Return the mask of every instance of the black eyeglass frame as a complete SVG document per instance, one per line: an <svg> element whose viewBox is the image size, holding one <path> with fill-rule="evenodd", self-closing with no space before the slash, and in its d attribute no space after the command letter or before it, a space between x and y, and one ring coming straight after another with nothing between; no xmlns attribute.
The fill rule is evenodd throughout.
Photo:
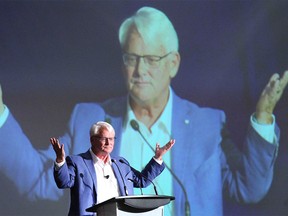
<svg viewBox="0 0 288 216"><path fill-rule="evenodd" d="M115 141L116 137L103 137L95 135L91 137L94 137L100 141L100 142Z"/></svg>
<svg viewBox="0 0 288 216"><path fill-rule="evenodd" d="M170 55L173 52L170 52L162 56L152 55L142 55L132 54L124 52L122 55L122 57L124 65L128 66L132 66L132 67L136 66L140 59L143 58L145 64L148 64L146 65L154 67L158 66L159 62L163 59ZM132 64L126 63L128 62L127 58L130 57L135 57L135 62ZM158 65L152 65L152 63L156 63Z"/></svg>

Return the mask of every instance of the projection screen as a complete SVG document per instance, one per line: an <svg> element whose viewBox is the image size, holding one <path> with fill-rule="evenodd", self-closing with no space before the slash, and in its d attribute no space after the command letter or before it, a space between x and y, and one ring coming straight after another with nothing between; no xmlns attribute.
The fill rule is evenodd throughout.
<svg viewBox="0 0 288 216"><path fill-rule="evenodd" d="M208 107L223 110L226 115L228 128L235 143L241 151L250 116L254 113L258 98L273 73L282 74L287 69L288 45L287 11L288 3L283 1L128 1L0 1L0 55L1 83L3 101L9 111L9 115L5 122L1 122L0 135L1 156L0 175L1 182L0 215L67 215L70 202L69 190L57 189L54 181L45 173L53 173L53 160L47 160L47 154L54 155L48 139L53 136L58 137L66 132L73 108L78 103L101 103L109 99L127 95L122 69L122 52L118 39L118 31L121 23L143 6L154 7L164 12L173 24L179 38L179 52L182 60L178 72L171 82L171 88L177 95L202 107ZM284 215L288 210L288 201L287 112L288 102L286 89L274 112L277 124L281 130L281 136L278 157L275 163L272 185L267 194L258 204L237 204L229 199L224 198L223 215ZM77 154L87 150L88 143L83 143L82 147L74 147L66 154ZM15 132L26 134L25 143L18 142ZM189 160L194 155L178 156L175 160ZM180 179L187 188L190 183L181 174ZM11 114L15 120L15 125L7 124ZM174 148L183 148L183 144L176 141ZM131 139L130 145L136 145L141 141ZM2 133L4 127L9 129L9 133ZM192 216L194 203L190 203ZM25 165L23 170L19 170L20 164ZM184 173L188 180L191 173ZM137 163L133 161L132 166L138 167ZM38 191L34 193L36 186Z"/></svg>

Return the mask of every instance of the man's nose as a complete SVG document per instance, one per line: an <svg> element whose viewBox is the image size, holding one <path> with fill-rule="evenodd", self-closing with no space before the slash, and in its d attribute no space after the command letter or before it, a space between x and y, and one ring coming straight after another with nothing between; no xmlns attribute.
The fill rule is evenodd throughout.
<svg viewBox="0 0 288 216"><path fill-rule="evenodd" d="M140 75L142 75L146 73L147 72L147 68L146 63L145 63L143 58L139 58L135 67L135 72Z"/></svg>

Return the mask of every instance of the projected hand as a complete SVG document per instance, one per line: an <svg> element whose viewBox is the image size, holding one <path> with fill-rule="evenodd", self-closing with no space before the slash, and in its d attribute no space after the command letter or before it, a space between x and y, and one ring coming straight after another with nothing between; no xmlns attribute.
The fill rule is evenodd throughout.
<svg viewBox="0 0 288 216"><path fill-rule="evenodd" d="M63 162L65 159L65 155L64 144L61 145L59 142L60 141L56 138L52 137L51 139L50 137L50 141L56 154L56 162L59 163Z"/></svg>
<svg viewBox="0 0 288 216"><path fill-rule="evenodd" d="M2 96L2 92L1 83L0 86L0 117L1 115L4 111L4 105Z"/></svg>
<svg viewBox="0 0 288 216"><path fill-rule="evenodd" d="M168 151L172 148L175 143L175 140L173 139L171 139L167 144L160 148L160 146L157 142L155 152L155 158L159 160L162 160L162 156Z"/></svg>
<svg viewBox="0 0 288 216"><path fill-rule="evenodd" d="M271 124L272 122L272 114L277 103L280 99L286 86L288 82L288 71L285 71L282 77L278 74L277 73L272 75L268 83L262 92L257 104L256 109L255 117L259 123L267 124Z"/></svg>

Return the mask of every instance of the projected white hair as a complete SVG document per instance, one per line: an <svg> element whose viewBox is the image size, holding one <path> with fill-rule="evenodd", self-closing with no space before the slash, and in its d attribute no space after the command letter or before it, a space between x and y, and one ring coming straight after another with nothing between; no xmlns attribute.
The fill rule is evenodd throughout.
<svg viewBox="0 0 288 216"><path fill-rule="evenodd" d="M99 134L100 130L105 129L109 131L110 132L114 132L115 134L114 128L109 123L101 121L100 121L96 123L91 126L90 131L90 137L94 136Z"/></svg>
<svg viewBox="0 0 288 216"><path fill-rule="evenodd" d="M119 29L119 41L122 49L124 48L130 28L135 26L144 41L145 44L153 44L158 42L157 38L161 39L161 45L165 48L167 52L178 51L178 37L173 25L167 16L162 12L154 8L150 7L142 7L132 16L126 19L121 25Z"/></svg>

